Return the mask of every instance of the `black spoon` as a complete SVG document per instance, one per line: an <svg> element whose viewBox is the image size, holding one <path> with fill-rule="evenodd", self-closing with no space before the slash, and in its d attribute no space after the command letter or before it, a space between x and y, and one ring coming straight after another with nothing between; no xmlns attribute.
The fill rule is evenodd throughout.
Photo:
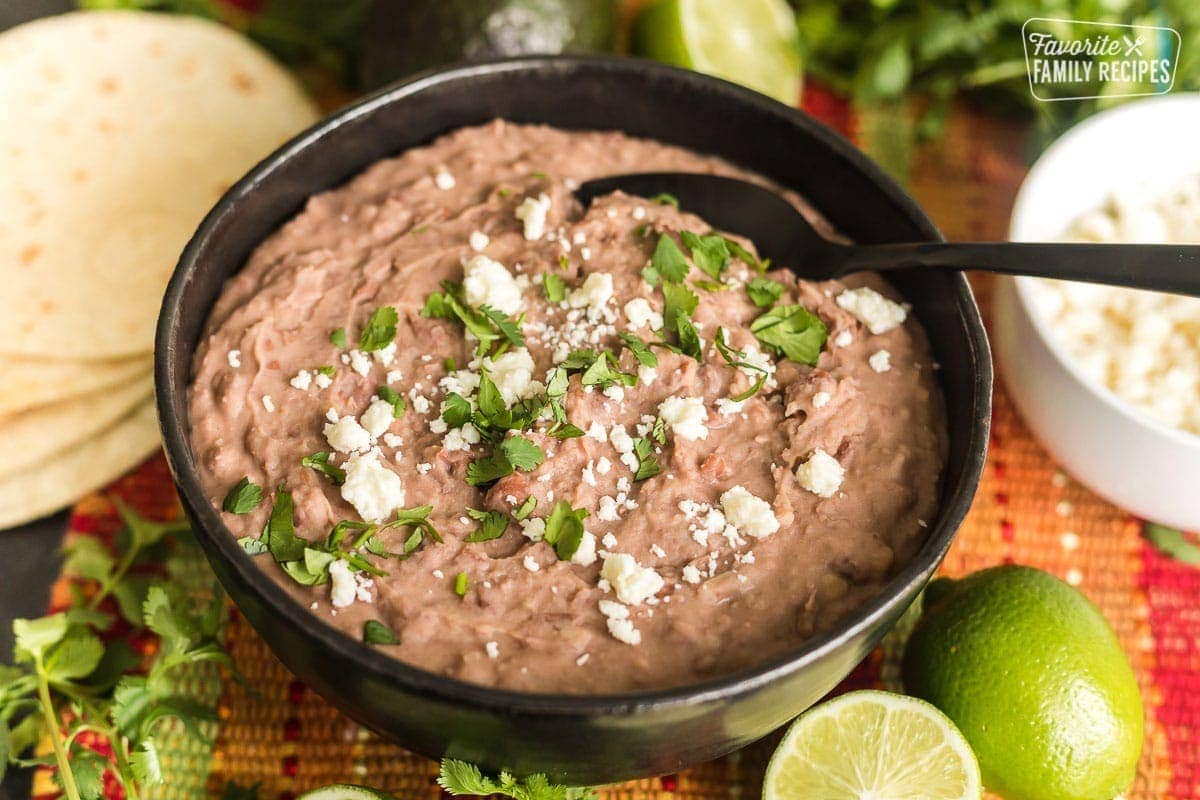
<svg viewBox="0 0 1200 800"><path fill-rule="evenodd" d="M821 236L792 204L771 190L745 181L716 175L684 173L638 173L587 181L573 193L586 206L596 197L616 191L649 198L664 193L674 196L684 210L697 214L719 230L746 236L753 241L760 255L808 280L825 280L864 270L881 271L917 267L983 271L1100 283L1200 296L1200 245L1035 243L967 243L919 242L864 245L835 243Z"/></svg>

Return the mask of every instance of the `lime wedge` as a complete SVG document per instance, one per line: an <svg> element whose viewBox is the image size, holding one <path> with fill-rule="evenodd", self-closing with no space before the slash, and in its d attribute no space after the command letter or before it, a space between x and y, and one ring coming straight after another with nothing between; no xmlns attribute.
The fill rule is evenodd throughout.
<svg viewBox="0 0 1200 800"><path fill-rule="evenodd" d="M796 46L797 31L793 12L785 0L652 0L644 8L634 24L632 47L635 54L714 75L749 87L790 105L798 103L801 84L800 61Z"/></svg>
<svg viewBox="0 0 1200 800"><path fill-rule="evenodd" d="M948 717L923 700L877 691L852 692L809 710L792 725L770 761L764 781L764 800L919 800L978 800L982 793L979 766L966 741Z"/></svg>
<svg viewBox="0 0 1200 800"><path fill-rule="evenodd" d="M298 796L297 800L396 800L393 795L362 786L347 784L333 784L306 792Z"/></svg>

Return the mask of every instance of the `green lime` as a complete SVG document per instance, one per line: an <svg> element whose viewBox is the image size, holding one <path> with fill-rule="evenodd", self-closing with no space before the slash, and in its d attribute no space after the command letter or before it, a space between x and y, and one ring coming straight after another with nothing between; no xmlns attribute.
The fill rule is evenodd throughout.
<svg viewBox="0 0 1200 800"><path fill-rule="evenodd" d="M939 578L927 588L924 612L906 646L901 671L907 691L933 703L957 723L978 757L986 786L1004 797L1023 800L1109 800L1132 784L1143 740L1143 707L1134 675L1113 631L1100 612L1083 594L1048 573L1024 566L1004 566L983 570L957 582Z"/></svg>
<svg viewBox="0 0 1200 800"><path fill-rule="evenodd" d="M650 0L634 23L632 46L635 54L714 75L745 85L790 105L798 103L801 86L801 72L794 13L785 0Z"/></svg>
<svg viewBox="0 0 1200 800"><path fill-rule="evenodd" d="M297 800L396 800L393 795L363 786L347 784L333 784L306 792L298 796Z"/></svg>
<svg viewBox="0 0 1200 800"><path fill-rule="evenodd" d="M763 800L860 800L864 798L921 798L925 800L977 800L982 794L979 768L966 740L947 717L925 701L878 691L851 692L809 710L793 723L771 759L764 780Z"/></svg>

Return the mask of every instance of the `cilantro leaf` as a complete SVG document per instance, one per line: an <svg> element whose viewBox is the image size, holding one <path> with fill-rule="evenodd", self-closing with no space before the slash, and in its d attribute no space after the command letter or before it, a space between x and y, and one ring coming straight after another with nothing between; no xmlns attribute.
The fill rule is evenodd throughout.
<svg viewBox="0 0 1200 800"><path fill-rule="evenodd" d="M652 368L658 365L658 358L640 338L633 334L628 332L621 332L618 337L633 354L636 359L641 365Z"/></svg>
<svg viewBox="0 0 1200 800"><path fill-rule="evenodd" d="M689 272L690 268L682 251L671 236L665 234L661 234L651 259L651 267L656 275L660 277L665 281L678 283L683 281Z"/></svg>
<svg viewBox="0 0 1200 800"><path fill-rule="evenodd" d="M544 541L553 546L558 558L565 561L571 559L580 545L584 531L583 520L590 514L586 508L573 509L568 501L562 500L557 502L547 519L544 535Z"/></svg>
<svg viewBox="0 0 1200 800"><path fill-rule="evenodd" d="M331 451L319 451L301 459L302 466L313 469L329 478L334 485L340 486L345 483L346 475L345 470L330 463L332 455Z"/></svg>
<svg viewBox="0 0 1200 800"><path fill-rule="evenodd" d="M501 443L500 449L514 468L523 471L529 471L535 469L544 462L545 455L541 448L529 440L521 436L510 436Z"/></svg>
<svg viewBox="0 0 1200 800"><path fill-rule="evenodd" d="M649 198L651 202L662 205L669 205L678 208L679 206L679 201L675 196L669 193L663 192Z"/></svg>
<svg viewBox="0 0 1200 800"><path fill-rule="evenodd" d="M463 572L459 572L455 578L454 590L456 595L460 597L465 597L468 591L469 583L469 577L467 573Z"/></svg>
<svg viewBox="0 0 1200 800"><path fill-rule="evenodd" d="M700 298L681 283L665 282L662 287L665 300L664 309L664 325L669 331L676 328L675 320L680 316L689 317L695 312Z"/></svg>
<svg viewBox="0 0 1200 800"><path fill-rule="evenodd" d="M741 402L747 400L755 395L761 390L770 375L764 371L758 378L753 385L743 392L729 398L734 402Z"/></svg>
<svg viewBox="0 0 1200 800"><path fill-rule="evenodd" d="M501 453L497 452L490 456L474 460L467 468L466 477L466 483L471 486L479 486L492 483L508 475L512 474L513 470L512 464Z"/></svg>
<svg viewBox="0 0 1200 800"><path fill-rule="evenodd" d="M262 488L250 482L248 477L243 477L227 494L222 505L224 511L239 515L248 513L256 508L260 504L262 497Z"/></svg>
<svg viewBox="0 0 1200 800"><path fill-rule="evenodd" d="M372 645L396 645L400 644L400 639L393 630L377 620L372 619L365 622L363 629L363 642Z"/></svg>
<svg viewBox="0 0 1200 800"><path fill-rule="evenodd" d="M392 387L385 385L380 385L377 390L377 396L381 399L393 406L393 418L401 418L407 409L407 405L404 397L397 392Z"/></svg>
<svg viewBox="0 0 1200 800"><path fill-rule="evenodd" d="M617 382L630 386L636 385L637 380L636 376L619 370L617 358L609 351L603 351L581 375L581 383L585 386L599 386L604 389Z"/></svg>
<svg viewBox="0 0 1200 800"><path fill-rule="evenodd" d="M558 274L548 273L543 276L543 290L548 301L552 303L559 303L565 301L567 294L565 280Z"/></svg>
<svg viewBox="0 0 1200 800"><path fill-rule="evenodd" d="M481 370L480 375L480 382L477 389L476 402L480 413L486 418L496 417L502 415L507 407L499 390L487 370Z"/></svg>
<svg viewBox="0 0 1200 800"><path fill-rule="evenodd" d="M372 313L360 335L359 342L359 349L370 352L383 349L394 341L396 334L396 328L398 321L398 314L395 308L391 306L381 306Z"/></svg>
<svg viewBox="0 0 1200 800"><path fill-rule="evenodd" d="M732 255L755 269L761 273L766 271L769 265L769 260L761 260L736 241L726 237L726 244L729 251Z"/></svg>
<svg viewBox="0 0 1200 800"><path fill-rule="evenodd" d="M679 315L674 322L678 339L678 347L682 353L698 360L703 359L703 352L701 340L692 322L687 316Z"/></svg>
<svg viewBox="0 0 1200 800"><path fill-rule="evenodd" d="M730 260L730 254L727 244L727 240L722 236L715 234L700 236L687 230L680 234L682 242L688 247L695 266L714 280L719 281Z"/></svg>
<svg viewBox="0 0 1200 800"><path fill-rule="evenodd" d="M774 304L781 296L785 288L783 284L767 278L756 276L745 285L746 293L754 304L762 309Z"/></svg>
<svg viewBox="0 0 1200 800"><path fill-rule="evenodd" d="M346 333L344 328L338 328L330 332L330 340L336 347L344 349L347 345L347 340Z"/></svg>
<svg viewBox="0 0 1200 800"><path fill-rule="evenodd" d="M295 561L303 558L306 542L295 535L294 514L294 507L292 495L282 488L277 488L275 500L263 537L270 552L277 562Z"/></svg>
<svg viewBox="0 0 1200 800"><path fill-rule="evenodd" d="M441 417L451 429L461 427L471 420L472 410L469 402L461 395L454 392L449 392L443 401L443 407Z"/></svg>
<svg viewBox="0 0 1200 800"><path fill-rule="evenodd" d="M521 521L527 518L532 511L536 508L538 502L536 496L530 495L526 499L514 513L514 517L517 521Z"/></svg>
<svg viewBox="0 0 1200 800"><path fill-rule="evenodd" d="M555 423L551 428L546 431L546 434L554 438L561 439L579 438L585 435L584 431L573 424L567 423Z"/></svg>
<svg viewBox="0 0 1200 800"><path fill-rule="evenodd" d="M661 468L653 452L652 442L647 438L641 437L634 440L634 453L638 460L638 467L634 475L634 482L642 481L661 473Z"/></svg>
<svg viewBox="0 0 1200 800"><path fill-rule="evenodd" d="M524 347L525 343L520 328L521 318L515 320L502 312L487 305L482 305L479 310L494 324L496 328L509 344L517 348Z"/></svg>
<svg viewBox="0 0 1200 800"><path fill-rule="evenodd" d="M827 328L819 318L800 305L777 306L754 320L749 328L764 346L778 354L782 354L794 361L812 366L816 365L827 338Z"/></svg>
<svg viewBox="0 0 1200 800"><path fill-rule="evenodd" d="M481 523L481 527L470 533L464 541L472 543L491 541L500 537L506 532L509 521L508 516L499 511L485 511L467 507L466 512L469 517Z"/></svg>

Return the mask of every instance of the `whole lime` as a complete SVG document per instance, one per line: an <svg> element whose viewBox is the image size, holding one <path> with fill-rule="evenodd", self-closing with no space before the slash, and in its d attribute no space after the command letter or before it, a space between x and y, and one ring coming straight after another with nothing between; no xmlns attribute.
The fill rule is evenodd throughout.
<svg viewBox="0 0 1200 800"><path fill-rule="evenodd" d="M953 720L976 753L986 787L1011 800L1109 800L1131 785L1143 742L1143 707L1134 675L1114 633L1099 610L1080 592L1047 572L1023 566L1003 566L980 571L961 580L937 579L926 590L924 612L906 646L901 669L907 691L934 704Z"/></svg>

